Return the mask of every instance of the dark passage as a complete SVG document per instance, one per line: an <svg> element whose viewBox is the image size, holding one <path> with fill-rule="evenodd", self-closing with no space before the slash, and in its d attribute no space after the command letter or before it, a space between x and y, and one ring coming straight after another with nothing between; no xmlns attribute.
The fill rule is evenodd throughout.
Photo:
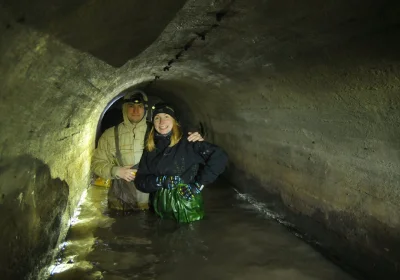
<svg viewBox="0 0 400 280"><path fill-rule="evenodd" d="M106 198L107 188L89 187L87 196L81 207L81 211L70 231L57 264L51 268L53 275L49 278L53 280L68 279L183 279L208 279L229 280L233 279L312 280L340 280L355 279L327 260L310 246L292 234L282 225L273 220L273 213L265 214L265 209L260 209L261 205L252 205L230 187L220 182L209 187L205 192L206 216L205 220L186 225L179 226L175 222L158 219L153 213L141 212L125 216L109 217L106 208Z"/></svg>
<svg viewBox="0 0 400 280"><path fill-rule="evenodd" d="M116 1L94 0L0 0L0 229L0 279L47 279L43 272L52 262L59 246L64 248L57 266L51 268L54 279L298 279L345 279L349 277L341 270L355 267L365 279L400 279L400 5L400 0L145 0ZM92 176L91 160L99 133L114 122L98 125L106 108L120 93L133 88L141 88L147 93L173 104L182 112L182 119L190 121L209 141L223 148L229 156L230 163L225 178L244 193L261 192L272 196L286 212L282 221L291 223L286 228L264 213L272 206L264 196L253 195L262 205L253 205L239 198L231 188L217 185L206 190L207 219L191 226L179 227L144 213L121 217L110 217L106 211L106 190L90 187L78 218L69 229L70 222L83 192L90 184ZM102 120L108 119L120 114L116 103Z"/></svg>

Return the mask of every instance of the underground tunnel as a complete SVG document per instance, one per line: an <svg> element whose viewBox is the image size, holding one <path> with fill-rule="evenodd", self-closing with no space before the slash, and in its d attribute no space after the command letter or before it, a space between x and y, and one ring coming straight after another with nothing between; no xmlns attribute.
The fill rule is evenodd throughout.
<svg viewBox="0 0 400 280"><path fill-rule="evenodd" d="M229 264L215 261L213 279L399 279L400 249L400 52L400 2L392 0L346 0L332 1L254 0L94 1L0 0L0 124L1 128L0 197L1 229L0 258L2 279L49 279L49 269L56 263L72 261L59 256L70 239L84 235L79 228L71 235L71 231L93 192L90 162L101 130L101 123L111 103L127 89L138 89L175 105L188 122L187 126L202 132L206 140L221 146L229 156L229 164L221 179L226 191L243 200L227 198L218 186L210 187L205 195L210 202L218 206L217 198L226 199L232 205L263 205L258 212L236 206L220 211L212 205L207 219L195 223L187 235L199 240L195 235L205 233L200 251L212 259L212 251L229 250L232 266L242 267L233 250L219 247L227 243L235 249L239 242L230 242L228 231L221 236L216 235L226 226L233 232L241 230L255 250L267 242L280 244L273 253L259 252L256 259L248 259L247 274L237 268L230 277L220 271ZM285 251L300 258L299 250L314 256L311 260L325 269L327 274L307 274L301 266L290 267L297 259L287 257ZM125 265L126 278L112 278L109 266L93 276L79 279L130 279ZM102 234L112 218L92 213L105 228L96 230ZM154 250L169 233L150 240ZM157 278L152 274L138 279L171 279L168 273ZM114 224L122 232L124 227L122 218ZM289 234L287 244L275 236ZM155 271L160 261L148 258ZM287 261L275 259L270 255L286 255ZM217 222L219 218L232 222L229 226ZM259 219L260 212L276 213ZM269 270L270 264L279 263L279 269ZM134 222L135 216L128 216L125 221ZM249 220L248 224L237 217ZM156 227L157 221L148 224Z"/></svg>

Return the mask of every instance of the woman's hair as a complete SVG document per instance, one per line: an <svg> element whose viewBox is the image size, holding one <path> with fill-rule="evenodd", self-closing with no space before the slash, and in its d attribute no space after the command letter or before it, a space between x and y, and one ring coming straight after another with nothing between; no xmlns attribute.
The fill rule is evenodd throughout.
<svg viewBox="0 0 400 280"><path fill-rule="evenodd" d="M169 147L171 147L175 145L179 142L182 137L182 131L178 122L173 118L173 125L171 133L171 141ZM155 149L155 144L154 140L155 130L154 125L153 125L147 139L146 147L147 151L151 152L152 151Z"/></svg>

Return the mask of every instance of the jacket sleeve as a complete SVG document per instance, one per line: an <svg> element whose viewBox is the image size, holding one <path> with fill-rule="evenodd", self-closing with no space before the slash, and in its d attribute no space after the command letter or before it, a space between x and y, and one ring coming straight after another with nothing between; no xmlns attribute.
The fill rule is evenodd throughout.
<svg viewBox="0 0 400 280"><path fill-rule="evenodd" d="M194 148L195 152L202 158L204 162L203 161L204 166L199 171L196 177L196 181L200 184L205 185L211 183L216 180L219 175L222 174L226 167L228 161L228 157L225 151L219 147L213 144L204 141L202 142L194 142Z"/></svg>
<svg viewBox="0 0 400 280"><path fill-rule="evenodd" d="M108 142L108 138L110 138L110 131L105 131L98 141L98 146L94 152L91 163L92 171L97 175L105 179L116 178L115 172L117 167L114 161L114 157L111 151L110 143Z"/></svg>
<svg viewBox="0 0 400 280"><path fill-rule="evenodd" d="M139 165L134 181L136 188L140 191L146 193L151 193L156 191L162 187L158 186L157 187L156 180L157 176L153 174L150 174L150 170L148 169L147 162L147 158L148 152L144 151L141 159Z"/></svg>

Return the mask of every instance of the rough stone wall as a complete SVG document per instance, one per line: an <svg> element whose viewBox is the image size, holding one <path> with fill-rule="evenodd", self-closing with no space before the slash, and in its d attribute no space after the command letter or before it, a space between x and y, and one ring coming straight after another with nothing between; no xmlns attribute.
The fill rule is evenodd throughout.
<svg viewBox="0 0 400 280"><path fill-rule="evenodd" d="M1 191L0 210L2 217L0 221L1 232L0 237L2 241L0 245L1 251L0 256L2 279L24 279L28 277L38 275L41 269L51 261L52 253L65 233L66 221L61 220L67 209L69 194L69 187L63 180L51 178L49 167L39 160L26 155L2 160L0 164L1 176L0 187Z"/></svg>
<svg viewBox="0 0 400 280"><path fill-rule="evenodd" d="M9 20L7 24L1 25L0 36L0 156L1 160L0 185L0 221L2 228L0 241L1 261L1 274L4 279L23 279L37 274L39 269L48 262L57 243L65 236L69 221L83 191L89 184L90 158L94 145L95 130L99 115L108 100L99 100L101 81L106 80L97 73L108 74L111 70L102 63L58 42L46 34L42 34ZM2 13L2 19L7 20L7 15Z"/></svg>
<svg viewBox="0 0 400 280"><path fill-rule="evenodd" d="M280 195L285 204L293 210L312 217L354 244L365 248L394 263L394 268L399 262L400 205L396 202L400 199L400 175L398 171L400 167L399 141L400 129L400 83L398 79L400 72L399 63L391 60L356 59L357 53L353 52L351 61L337 54L325 65L320 62L302 67L307 61L298 60L277 71L266 79L254 75L251 83L236 85L241 91L231 91L231 94L251 92L250 96L233 110L236 114L227 114L223 120L220 115L214 116L211 121L216 141L228 150L234 168L230 174L236 180L243 182L236 174L245 174L250 178L256 178L260 185L272 192Z"/></svg>
<svg viewBox="0 0 400 280"><path fill-rule="evenodd" d="M249 2L235 1L220 26L207 33L205 41L197 37L190 49L166 71L159 71L161 76L153 87L176 93L193 110L195 117L206 122L212 140L226 149L231 158L230 178L236 186L245 190L261 187L280 196L285 205L296 213L310 217L338 235L357 250L375 255L376 259L396 270L400 262L400 210L399 201L400 163L399 143L400 127L400 81L399 32L395 12L400 6L392 1L376 2L345 1L332 3L311 1L304 2L288 1L253 1ZM182 45L194 38L193 31L206 30L213 22L209 19L198 19L189 8L186 15L178 15L176 20L153 47L170 52L172 45ZM173 36L174 26L183 26L182 21L187 24L185 29ZM372 270L377 263L362 265L365 270ZM186 20L189 13L191 20Z"/></svg>

